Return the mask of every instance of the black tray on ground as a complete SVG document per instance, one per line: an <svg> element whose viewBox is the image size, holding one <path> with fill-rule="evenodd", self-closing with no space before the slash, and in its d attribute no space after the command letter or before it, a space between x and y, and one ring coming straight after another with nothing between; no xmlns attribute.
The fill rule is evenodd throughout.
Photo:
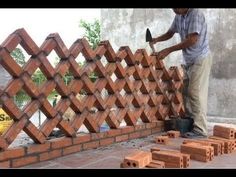
<svg viewBox="0 0 236 177"><path fill-rule="evenodd" d="M171 118L173 119L165 120L164 123L164 130L166 131L173 130L180 131L181 134L183 134L192 130L193 126L193 119L189 118L183 119L185 118Z"/></svg>

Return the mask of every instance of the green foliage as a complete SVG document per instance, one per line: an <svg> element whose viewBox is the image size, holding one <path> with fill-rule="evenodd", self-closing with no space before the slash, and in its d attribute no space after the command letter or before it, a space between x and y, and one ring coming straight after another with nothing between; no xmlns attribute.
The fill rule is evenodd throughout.
<svg viewBox="0 0 236 177"><path fill-rule="evenodd" d="M22 66L26 63L25 61L25 57L21 49L19 48L17 48L11 52L11 55L21 67Z"/></svg>
<svg viewBox="0 0 236 177"><path fill-rule="evenodd" d="M80 21L80 27L81 27L85 29L85 36L89 42L91 47L93 48L91 49L95 49L99 43L100 41L100 36L101 26L99 20L96 19L93 23L90 23L83 20Z"/></svg>

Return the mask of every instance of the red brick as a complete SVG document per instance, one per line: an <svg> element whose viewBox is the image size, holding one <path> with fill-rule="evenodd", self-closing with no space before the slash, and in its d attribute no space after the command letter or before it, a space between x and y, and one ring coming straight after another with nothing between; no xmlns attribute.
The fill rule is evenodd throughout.
<svg viewBox="0 0 236 177"><path fill-rule="evenodd" d="M61 120L59 124L56 126L63 131L63 134L64 132L67 136L74 137L76 136L76 132L75 131L71 126L69 122L64 120Z"/></svg>
<svg viewBox="0 0 236 177"><path fill-rule="evenodd" d="M145 126L145 124L140 124L142 125L135 125L135 131L137 131L145 129L146 124Z"/></svg>
<svg viewBox="0 0 236 177"><path fill-rule="evenodd" d="M137 168L142 168L149 164L151 162L152 158L152 154L151 152L139 151L134 153L130 155L129 155L124 158L124 162L123 163L124 167Z"/></svg>
<svg viewBox="0 0 236 177"><path fill-rule="evenodd" d="M62 40L58 33L54 33L53 35L54 35L53 37L55 40L57 44L55 50L59 57L62 58L68 58L69 54L69 51Z"/></svg>
<svg viewBox="0 0 236 177"><path fill-rule="evenodd" d="M57 116L56 116L52 119L46 119L42 125L41 125L40 129L43 134L47 137L48 137L53 130L55 128L59 121L60 117L58 114Z"/></svg>
<svg viewBox="0 0 236 177"><path fill-rule="evenodd" d="M152 134L158 133L162 131L163 131L163 127L156 127L158 128L154 128L150 131L152 131Z"/></svg>
<svg viewBox="0 0 236 177"><path fill-rule="evenodd" d="M19 77L22 72L22 69L17 63L9 54L9 53L4 50L6 49L2 49L0 52L1 61L0 62L5 69L13 76L15 77Z"/></svg>
<svg viewBox="0 0 236 177"><path fill-rule="evenodd" d="M0 168L10 168L10 161L3 161L5 162L0 162Z"/></svg>
<svg viewBox="0 0 236 177"><path fill-rule="evenodd" d="M6 150L7 149L9 145L7 141L1 136L0 137L0 150Z"/></svg>
<svg viewBox="0 0 236 177"><path fill-rule="evenodd" d="M50 144L51 143L47 142L43 144L32 145L27 147L27 154L36 153L40 153L46 151L50 149Z"/></svg>
<svg viewBox="0 0 236 177"><path fill-rule="evenodd" d="M52 149L56 149L69 146L72 145L72 139L70 138L63 137L61 138L53 139L51 142L51 147Z"/></svg>
<svg viewBox="0 0 236 177"><path fill-rule="evenodd" d="M118 135L122 134L121 133L121 130L119 129L109 129L111 130L107 131L107 135L108 137L112 137Z"/></svg>
<svg viewBox="0 0 236 177"><path fill-rule="evenodd" d="M146 123L146 128L149 128L147 129L151 128L155 128L157 124L156 122L151 122L153 123Z"/></svg>
<svg viewBox="0 0 236 177"><path fill-rule="evenodd" d="M226 127L218 125L215 125L213 129L213 136L216 136L229 139L234 139L234 135L235 131L233 128Z"/></svg>
<svg viewBox="0 0 236 177"><path fill-rule="evenodd" d="M83 145L83 150L94 149L98 147L99 147L99 141L95 141L91 142L85 143Z"/></svg>
<svg viewBox="0 0 236 177"><path fill-rule="evenodd" d="M141 133L139 132L133 132L135 133L130 133L129 135L129 139L135 139L140 137L141 135Z"/></svg>
<svg viewBox="0 0 236 177"><path fill-rule="evenodd" d="M121 133L124 134L129 133L134 131L134 126L128 126L120 128L121 129Z"/></svg>
<svg viewBox="0 0 236 177"><path fill-rule="evenodd" d="M29 55L37 55L39 51L39 47L36 44L31 38L25 30L26 29L21 28L21 29L16 30L14 33L19 35L21 38L22 39L21 44L22 46L26 51Z"/></svg>
<svg viewBox="0 0 236 177"><path fill-rule="evenodd" d="M15 34L13 34L13 33L9 35L1 45L3 47L7 49L10 54L17 46L20 42L21 40L19 36Z"/></svg>
<svg viewBox="0 0 236 177"><path fill-rule="evenodd" d="M38 156L28 156L30 157L25 157L17 159L12 160L12 166L13 168L18 167L24 166L30 164L34 163L38 161Z"/></svg>
<svg viewBox="0 0 236 177"><path fill-rule="evenodd" d="M100 133L91 133L91 140L96 140L104 138L106 138L106 132L102 132Z"/></svg>
<svg viewBox="0 0 236 177"><path fill-rule="evenodd" d="M100 140L100 146L105 146L113 143L114 142L114 138L108 138Z"/></svg>
<svg viewBox="0 0 236 177"><path fill-rule="evenodd" d="M31 76L36 70L40 65L40 61L36 58L35 57L31 57L28 62L24 65L24 71L25 71Z"/></svg>
<svg viewBox="0 0 236 177"><path fill-rule="evenodd" d="M43 43L41 46L40 50L41 48L41 52L42 51L47 55L49 55L52 50L56 47L56 43L54 39L50 38L47 38Z"/></svg>
<svg viewBox="0 0 236 177"><path fill-rule="evenodd" d="M179 131L175 131L171 130L172 131L168 131L167 134L169 137L170 138L178 138L180 136L180 132Z"/></svg>
<svg viewBox="0 0 236 177"><path fill-rule="evenodd" d="M62 149L57 149L59 150L54 150L49 152L41 153L39 157L41 162L42 161L43 161L56 158L61 156L62 154Z"/></svg>
<svg viewBox="0 0 236 177"><path fill-rule="evenodd" d="M167 136L158 136L155 138L155 142L159 144L168 144L169 141L169 137Z"/></svg>
<svg viewBox="0 0 236 177"><path fill-rule="evenodd" d="M154 147L150 149L151 152L158 151L160 151L160 148Z"/></svg>
<svg viewBox="0 0 236 177"><path fill-rule="evenodd" d="M54 68L52 66L48 60L44 55L45 54L40 53L38 56L39 59L41 63L40 68L40 69L47 78L54 78L55 72Z"/></svg>
<svg viewBox="0 0 236 177"><path fill-rule="evenodd" d="M28 125L23 128L23 129L27 135L29 135L30 138L33 139L34 142L36 143L43 144L45 142L46 138L42 132L38 130L36 126L32 123L30 122Z"/></svg>
<svg viewBox="0 0 236 177"><path fill-rule="evenodd" d="M7 94L11 97L15 95L24 84L21 79L14 79L8 86L5 91L6 93L7 91Z"/></svg>
<svg viewBox="0 0 236 177"><path fill-rule="evenodd" d="M73 138L73 144L79 144L90 141L91 139L91 134L86 134L84 135L77 135L77 137Z"/></svg>
<svg viewBox="0 0 236 177"><path fill-rule="evenodd" d="M15 120L19 120L22 115L22 113L18 107L14 104L13 100L9 99L4 96L1 97L1 98L3 102L3 108L8 115Z"/></svg>
<svg viewBox="0 0 236 177"><path fill-rule="evenodd" d="M10 144L15 140L19 133L20 133L27 122L28 121L25 115L18 121L13 123L10 127L6 132L4 135L4 137L9 144Z"/></svg>
<svg viewBox="0 0 236 177"><path fill-rule="evenodd" d="M118 142L124 141L128 140L128 135L121 135L116 137L115 136L115 141Z"/></svg>
<svg viewBox="0 0 236 177"><path fill-rule="evenodd" d="M145 130L140 132L140 134L141 132L140 137L145 137L149 135L151 135L151 128L150 130Z"/></svg>
<svg viewBox="0 0 236 177"><path fill-rule="evenodd" d="M0 153L0 161L7 160L13 158L21 157L25 155L25 149L23 148L13 148L15 149L11 149L1 152Z"/></svg>
<svg viewBox="0 0 236 177"><path fill-rule="evenodd" d="M156 160L153 160L145 167L150 168L165 168L165 162Z"/></svg>
<svg viewBox="0 0 236 177"><path fill-rule="evenodd" d="M24 113L26 113L29 118L31 118L35 112L39 109L40 105L40 102L38 100L34 100L32 101L28 104L27 105L24 109Z"/></svg>
<svg viewBox="0 0 236 177"><path fill-rule="evenodd" d="M77 152L81 151L81 149L82 145L80 143L79 145L75 145L67 147L63 149L63 155L65 155Z"/></svg>
<svg viewBox="0 0 236 177"><path fill-rule="evenodd" d="M155 151L153 152L152 153L152 159L157 160L159 160L165 162L165 166L168 168L183 168L183 156L180 154L167 152L165 151Z"/></svg>
<svg viewBox="0 0 236 177"><path fill-rule="evenodd" d="M51 118L56 116L57 112L56 111L51 105L48 101L49 100L46 100L41 103L42 104L41 108L40 108L47 118Z"/></svg>

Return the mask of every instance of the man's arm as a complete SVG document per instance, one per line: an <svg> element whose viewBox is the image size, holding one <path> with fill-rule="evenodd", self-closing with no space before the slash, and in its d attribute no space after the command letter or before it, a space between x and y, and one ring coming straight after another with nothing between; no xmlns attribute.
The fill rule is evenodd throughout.
<svg viewBox="0 0 236 177"><path fill-rule="evenodd" d="M192 46L195 45L198 39L198 33L192 33L188 35L185 40L178 44L165 49L159 52L158 53L157 58L159 59L163 59L172 52L179 50L181 50Z"/></svg>
<svg viewBox="0 0 236 177"><path fill-rule="evenodd" d="M153 39L153 42L154 44L158 42L165 41L171 38L172 38L175 33L176 32L173 32L169 30L170 31L168 31L164 34L158 37Z"/></svg>

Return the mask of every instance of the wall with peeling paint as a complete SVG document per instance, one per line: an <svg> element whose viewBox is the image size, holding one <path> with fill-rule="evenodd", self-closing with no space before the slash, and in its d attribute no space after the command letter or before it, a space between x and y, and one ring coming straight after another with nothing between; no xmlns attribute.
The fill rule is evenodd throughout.
<svg viewBox="0 0 236 177"><path fill-rule="evenodd" d="M210 77L208 104L208 115L226 117L236 117L236 48L236 9L201 9L205 14L208 25L208 32L211 50L213 57L213 64ZM145 48L150 53L151 51L149 45L145 41L145 36L146 28L148 27L154 37L163 34L170 26L175 15L171 9L102 9L101 12L102 34L102 40L109 40L116 52L120 46L130 46L134 53L136 49ZM183 62L182 58L181 51L170 54L165 60L167 67L174 65L179 65ZM173 38L168 41L156 44L155 47L157 51L174 44L178 43L180 39L177 33Z"/></svg>

